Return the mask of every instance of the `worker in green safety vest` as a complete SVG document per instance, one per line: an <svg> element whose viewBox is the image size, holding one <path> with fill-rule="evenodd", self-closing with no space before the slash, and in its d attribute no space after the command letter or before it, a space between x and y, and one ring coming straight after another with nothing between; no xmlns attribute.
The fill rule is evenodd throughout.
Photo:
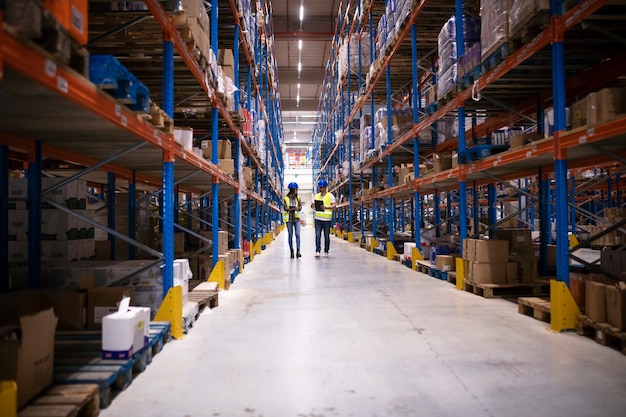
<svg viewBox="0 0 626 417"><path fill-rule="evenodd" d="M290 250L290 257L294 259L293 239L294 231L296 238L296 252L295 257L299 258L301 257L300 246L300 221L301 201L298 195L298 184L294 182L288 183L288 193L284 198L284 205L283 220L287 226L288 234L288 239Z"/></svg>
<svg viewBox="0 0 626 417"><path fill-rule="evenodd" d="M321 250L321 235L324 231L324 250L323 257L328 257L330 242L330 230L332 222L333 211L336 206L336 201L334 195L327 191L328 184L326 180L322 179L318 182L318 192L315 196L312 206L314 210L315 228L315 238L316 252L315 257L319 259Z"/></svg>

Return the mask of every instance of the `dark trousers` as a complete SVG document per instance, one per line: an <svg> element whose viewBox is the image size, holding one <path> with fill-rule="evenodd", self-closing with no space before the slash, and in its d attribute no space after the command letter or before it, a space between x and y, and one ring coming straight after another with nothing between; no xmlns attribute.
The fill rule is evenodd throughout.
<svg viewBox="0 0 626 417"><path fill-rule="evenodd" d="M321 238L322 230L324 233L324 252L328 252L330 244L330 235L331 221L326 221L315 219L315 238L316 252L321 252Z"/></svg>

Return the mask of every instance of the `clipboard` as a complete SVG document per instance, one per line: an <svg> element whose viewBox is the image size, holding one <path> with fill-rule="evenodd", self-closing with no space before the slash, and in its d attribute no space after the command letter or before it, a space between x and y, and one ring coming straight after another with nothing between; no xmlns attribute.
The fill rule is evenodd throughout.
<svg viewBox="0 0 626 417"><path fill-rule="evenodd" d="M314 200L315 202L315 211L324 211L324 204L323 200Z"/></svg>

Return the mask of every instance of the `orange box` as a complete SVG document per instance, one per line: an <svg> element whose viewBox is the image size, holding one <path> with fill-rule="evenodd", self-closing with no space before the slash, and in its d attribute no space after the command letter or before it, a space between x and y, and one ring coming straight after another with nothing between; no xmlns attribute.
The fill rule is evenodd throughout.
<svg viewBox="0 0 626 417"><path fill-rule="evenodd" d="M82 46L88 43L88 0L44 0L45 8L50 11L61 25L69 31L73 38L77 40Z"/></svg>

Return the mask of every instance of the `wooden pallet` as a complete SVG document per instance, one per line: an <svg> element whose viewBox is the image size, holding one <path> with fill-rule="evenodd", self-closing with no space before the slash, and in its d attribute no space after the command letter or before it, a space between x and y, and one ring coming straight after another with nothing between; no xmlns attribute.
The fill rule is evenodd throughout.
<svg viewBox="0 0 626 417"><path fill-rule="evenodd" d="M57 332L55 339L55 354L54 383L59 385L90 384L96 384L98 387L100 408L105 408L109 406L116 392L126 389L132 382L134 373L141 373L152 360L153 355L161 351L164 344L171 340L170 322L150 322L150 335L146 346L134 354L132 358L121 360L101 359L101 331L95 331Z"/></svg>
<svg viewBox="0 0 626 417"><path fill-rule="evenodd" d="M18 417L95 417L99 415L100 409L98 390L98 385L94 384L81 384L77 385L57 385L53 386L47 390L19 412Z"/></svg>
<svg viewBox="0 0 626 417"><path fill-rule="evenodd" d="M419 259L416 263L417 271L426 274L430 275L430 271L433 267L430 263L429 261L419 261Z"/></svg>
<svg viewBox="0 0 626 417"><path fill-rule="evenodd" d="M448 282L453 283L451 284L456 284L456 272L454 271L449 271L447 275L447 278Z"/></svg>
<svg viewBox="0 0 626 417"><path fill-rule="evenodd" d="M580 335L594 339L597 343L617 350L626 356L626 333L617 328L612 326L607 323L597 323L590 319L585 315L581 315L577 317L576 328L576 332Z"/></svg>
<svg viewBox="0 0 626 417"><path fill-rule="evenodd" d="M537 296L541 295L543 284L528 283L516 284L485 284L473 283L467 280L464 280L464 290L486 298L497 298L516 297L526 295L530 295Z"/></svg>
<svg viewBox="0 0 626 417"><path fill-rule="evenodd" d="M551 312L551 308L549 299L534 297L520 297L518 300L518 305L519 313L535 318L537 320L545 322L550 324Z"/></svg>

